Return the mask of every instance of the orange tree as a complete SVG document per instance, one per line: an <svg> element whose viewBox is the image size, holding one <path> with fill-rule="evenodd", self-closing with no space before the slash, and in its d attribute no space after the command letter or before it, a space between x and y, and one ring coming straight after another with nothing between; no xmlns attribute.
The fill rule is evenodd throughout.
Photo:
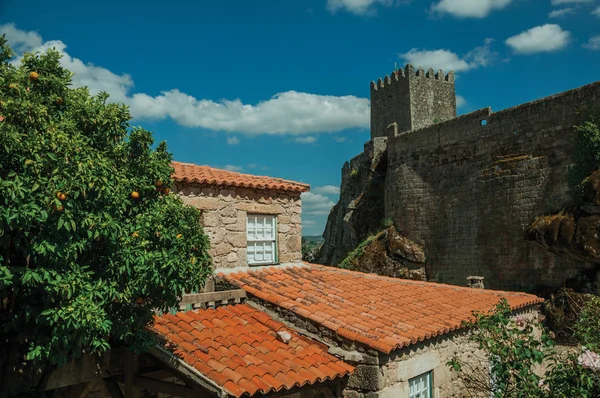
<svg viewBox="0 0 600 398"><path fill-rule="evenodd" d="M87 353L98 354L118 344L142 351L153 342L145 327L151 321L154 309L165 310L176 305L183 292L200 288L209 272L208 240L199 223L199 212L171 194L171 157L164 142L154 148L151 132L129 126L130 113L125 105L107 103L107 93L91 96L87 89L70 87L71 73L60 65L60 54L52 49L43 54L25 54L18 64L11 63L13 53L2 36L0 44L0 367L6 371L40 365L46 371ZM3 371L0 386L10 382Z"/></svg>

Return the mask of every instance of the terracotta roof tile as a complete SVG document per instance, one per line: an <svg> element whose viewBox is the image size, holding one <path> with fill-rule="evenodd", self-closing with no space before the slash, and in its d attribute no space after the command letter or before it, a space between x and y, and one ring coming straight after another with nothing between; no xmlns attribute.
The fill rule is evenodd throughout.
<svg viewBox="0 0 600 398"><path fill-rule="evenodd" d="M173 350L174 354L219 385L228 393L236 397L264 394L346 376L353 372L354 368L326 352L327 348L302 336L273 319L266 314L245 304L238 304L217 309L199 310L156 316L152 329L174 346ZM279 340L274 330L285 330L293 337L287 345ZM215 326L211 328L203 327L207 320ZM219 334L224 337L216 339Z"/></svg>
<svg viewBox="0 0 600 398"><path fill-rule="evenodd" d="M175 162L171 162L174 169L172 177L176 182L192 183L190 182L208 185L243 187L258 189L268 190L303 192L309 191L310 185L278 178L262 176L257 176L213 168L208 166L204 166L187 163Z"/></svg>
<svg viewBox="0 0 600 398"><path fill-rule="evenodd" d="M462 328L462 321L473 320L473 311L485 312L490 310L504 296L514 310L543 302L541 298L530 294L479 289L385 277L318 265L305 264L291 267L271 267L220 275L228 281L244 289L250 294L274 304L293 303L289 310L336 332L347 339L358 342L385 353ZM304 360L313 363L315 358L304 358ZM280 289L283 283L289 289Z"/></svg>

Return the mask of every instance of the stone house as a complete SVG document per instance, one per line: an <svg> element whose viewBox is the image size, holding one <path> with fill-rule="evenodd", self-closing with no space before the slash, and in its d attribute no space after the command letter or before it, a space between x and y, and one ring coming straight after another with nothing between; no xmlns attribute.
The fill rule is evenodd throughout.
<svg viewBox="0 0 600 398"><path fill-rule="evenodd" d="M186 163L173 162L174 171L174 193L178 194L184 202L202 210L202 223L211 242L211 254L215 268L227 268L254 265L276 264L301 261L301 203L300 194L309 190L309 185L301 183L268 177L250 175Z"/></svg>
<svg viewBox="0 0 600 398"><path fill-rule="evenodd" d="M534 295L393 278L301 262L301 193L309 189L307 185L290 181L248 175L175 162L175 191L185 202L202 209L202 221L211 240L215 271L202 293L184 295L178 311L156 315L154 324L149 327L157 335L159 342L152 350L138 356L126 351L121 357L113 350L104 367L72 364L49 381L49 388L65 387L63 375L69 375L71 396L126 398L215 397L350 398L441 398L462 396L464 382L445 365L455 355L474 364L485 377L489 365L469 340L462 322L472 319L472 311L488 311L502 298L506 298L515 313L535 319L541 299Z"/></svg>

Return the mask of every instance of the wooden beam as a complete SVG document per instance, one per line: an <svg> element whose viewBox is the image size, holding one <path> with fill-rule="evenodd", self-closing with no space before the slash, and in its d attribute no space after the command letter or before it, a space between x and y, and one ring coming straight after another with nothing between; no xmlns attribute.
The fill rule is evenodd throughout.
<svg viewBox="0 0 600 398"><path fill-rule="evenodd" d="M152 370L154 371L144 372L140 372L140 376L142 376L154 379L159 379L157 380L173 377L178 377L174 373L167 370Z"/></svg>
<svg viewBox="0 0 600 398"><path fill-rule="evenodd" d="M139 391L134 385L133 381L134 377L139 371L139 366L138 357L131 350L126 350L124 358L124 374L125 394L125 398L139 398Z"/></svg>
<svg viewBox="0 0 600 398"><path fill-rule="evenodd" d="M121 389L117 381L113 379L103 379L105 387L109 394L111 398L125 398Z"/></svg>
<svg viewBox="0 0 600 398"><path fill-rule="evenodd" d="M188 386L149 378L141 376L133 376L133 384L143 389L158 393L163 393L180 397L185 398L191 398L196 395L193 389L188 387Z"/></svg>
<svg viewBox="0 0 600 398"><path fill-rule="evenodd" d="M238 301L239 302L247 297L246 291L242 289L232 290L205 293L189 294L183 295L182 299L179 304L180 309L181 308L191 304L194 306L199 306L203 304L209 303L213 303L226 302L230 300Z"/></svg>
<svg viewBox="0 0 600 398"><path fill-rule="evenodd" d="M155 359L159 361L167 368L177 374L179 379L188 380L190 386L199 386L196 390L196 398L207 397L228 397L229 395L223 388L198 371L164 348L157 345L148 351L148 354L152 355Z"/></svg>
<svg viewBox="0 0 600 398"><path fill-rule="evenodd" d="M71 390L68 395L68 398L81 398L86 397L90 390L93 386L94 385L94 381L90 381L82 383L72 386L71 386L70 390Z"/></svg>

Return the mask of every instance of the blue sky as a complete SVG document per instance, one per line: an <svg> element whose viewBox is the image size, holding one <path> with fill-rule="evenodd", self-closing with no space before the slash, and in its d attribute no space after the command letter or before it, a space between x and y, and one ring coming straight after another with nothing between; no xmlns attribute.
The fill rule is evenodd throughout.
<svg viewBox="0 0 600 398"><path fill-rule="evenodd" d="M108 91L114 100L130 104L134 122L154 132L157 140L166 140L176 160L295 180L311 184L313 191L304 197L304 234L322 234L329 208L336 202L342 164L360 152L369 135L369 82L408 62L445 71L455 69L460 114L488 106L498 110L600 80L600 0L363 0L249 1L65 0L58 2L35 0L0 0L0 33L6 33L10 43L19 51L43 50L52 46L64 52L63 64L76 73L74 84L89 86L92 92Z"/></svg>

